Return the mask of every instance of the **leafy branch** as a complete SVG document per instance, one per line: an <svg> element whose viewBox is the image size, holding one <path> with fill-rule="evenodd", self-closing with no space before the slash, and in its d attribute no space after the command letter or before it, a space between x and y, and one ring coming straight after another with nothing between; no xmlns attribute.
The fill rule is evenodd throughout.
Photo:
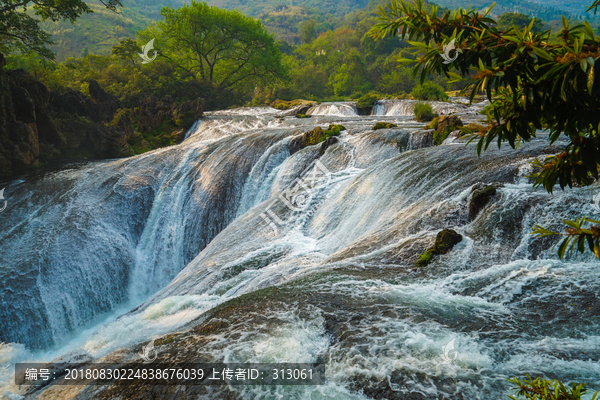
<svg viewBox="0 0 600 400"><path fill-rule="evenodd" d="M591 251L600 259L600 221L589 219L584 217L580 219L578 217L575 221L571 220L565 220L562 222L568 226L565 233L553 232L539 225L535 225L532 233L538 237L555 236L553 235L566 236L559 247L558 254L561 260L564 259L568 249L569 256L579 253L584 253L586 244ZM583 227L585 221L594 224L587 229Z"/></svg>
<svg viewBox="0 0 600 400"><path fill-rule="evenodd" d="M517 400L520 398L524 398L528 400L580 400L588 391L585 383L581 384L573 383L570 390L561 382L558 379L549 381L541 378L532 379L530 375L526 374L527 378L522 381L516 378L506 379L515 385L512 389L517 397L511 396L507 396L513 400ZM598 393L597 391L590 400L596 400Z"/></svg>

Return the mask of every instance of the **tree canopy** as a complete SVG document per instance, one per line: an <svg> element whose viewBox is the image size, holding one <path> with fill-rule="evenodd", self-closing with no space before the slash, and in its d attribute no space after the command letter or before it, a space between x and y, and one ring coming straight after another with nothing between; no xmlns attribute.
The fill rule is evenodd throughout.
<svg viewBox="0 0 600 400"><path fill-rule="evenodd" d="M544 24L542 20L537 18L531 18L530 16L520 13L506 13L501 15L498 19L498 30L504 31L508 30L513 26L523 29L529 25L533 20L533 25L531 29L532 32L537 33L541 32L544 28Z"/></svg>
<svg viewBox="0 0 600 400"><path fill-rule="evenodd" d="M8 52L14 50L28 51L33 50L47 58L54 59L54 54L46 47L53 43L49 34L41 29L39 25L41 21L49 20L54 21L66 20L73 22L83 14L93 12L86 2L79 0L0 0L0 52ZM103 5L114 12L122 5L120 0L100 0ZM33 9L33 17L28 11Z"/></svg>
<svg viewBox="0 0 600 400"><path fill-rule="evenodd" d="M143 42L156 37L155 46L160 57L166 59L178 68L180 73L205 84L209 84L218 91L235 89L242 86L255 85L265 82L286 78L286 70L283 65L280 51L273 36L268 33L260 21L243 15L237 11L231 11L209 6L204 2L192 2L175 9L168 6L160 11L163 19L139 33Z"/></svg>

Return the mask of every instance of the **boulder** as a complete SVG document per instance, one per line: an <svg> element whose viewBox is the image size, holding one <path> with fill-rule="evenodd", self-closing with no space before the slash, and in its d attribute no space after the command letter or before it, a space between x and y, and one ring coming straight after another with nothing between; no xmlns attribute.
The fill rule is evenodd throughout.
<svg viewBox="0 0 600 400"><path fill-rule="evenodd" d="M438 233L436 237L435 244L422 255L421 255L420 259L416 264L417 267L421 267L426 266L430 264L434 256L442 254L446 254L457 244L461 242L463 238L460 234L453 230L449 229L444 229Z"/></svg>
<svg viewBox="0 0 600 400"><path fill-rule="evenodd" d="M317 144L324 141L331 136L338 136L342 130L346 128L340 125L332 124L325 131L321 127L317 127L312 130L301 135L297 136L292 139L288 145L288 149L291 155L304 148L310 146Z"/></svg>
<svg viewBox="0 0 600 400"><path fill-rule="evenodd" d="M307 105L302 105L295 109L296 114L306 115L306 114L308 111L312 106L312 104L305 104Z"/></svg>
<svg viewBox="0 0 600 400"><path fill-rule="evenodd" d="M471 221L475 219L479 213L490 201L496 194L497 190L495 186L489 185L481 189L474 191L469 204L469 218Z"/></svg>

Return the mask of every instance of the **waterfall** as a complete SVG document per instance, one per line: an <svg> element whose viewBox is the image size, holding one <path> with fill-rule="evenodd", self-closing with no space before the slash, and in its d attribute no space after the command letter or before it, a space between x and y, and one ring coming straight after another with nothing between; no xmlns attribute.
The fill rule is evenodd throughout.
<svg viewBox="0 0 600 400"><path fill-rule="evenodd" d="M413 116L414 108L416 100L379 100L374 104L372 115L377 116ZM479 112L483 106L477 104L470 106L464 104L466 100L459 101L447 102L433 101L426 101L431 104L434 111L441 115L447 115L455 113L467 114Z"/></svg>
<svg viewBox="0 0 600 400"><path fill-rule="evenodd" d="M355 116L359 114L356 108L356 104L352 102L335 102L333 103L322 103L316 106L310 108L307 113L309 115L315 115L338 116Z"/></svg>
<svg viewBox="0 0 600 400"><path fill-rule="evenodd" d="M327 371L326 386L232 387L239 398L354 398L414 398L483 399L501 398L508 393L507 378L529 372L600 386L599 262L590 254L560 262L556 255L556 238L538 239L529 234L535 224L558 229L559 221L585 215L597 217L591 200L600 185L547 193L530 186L531 160L551 153L545 133L515 150L490 148L480 159L464 140L438 146L413 139L424 127L411 119L414 100L384 100L376 102L372 116L358 116L352 103L322 104L311 109L312 119L299 119L268 108L247 108L209 113L190 130L184 143L126 159L75 164L56 171L29 175L8 185L4 194L10 203L0 219L0 279L0 336L0 360L50 360L54 357L127 360L137 357L141 345L156 337L158 356L185 362L325 362ZM290 155L287 146L292 137L332 123L342 123L347 129L322 153L320 143ZM464 238L451 252L418 269L413 266L443 228L455 229ZM52 385L43 393L50 398L71 395L113 399L116 386L66 388ZM498 192L474 220L469 217L469 202L475 189L492 184ZM480 105L432 102L439 113L457 113L466 121L478 121ZM397 128L372 131L371 126L378 121L394 122ZM452 341L456 357L444 359L444 349ZM67 346L68 350L46 353L52 347Z"/></svg>

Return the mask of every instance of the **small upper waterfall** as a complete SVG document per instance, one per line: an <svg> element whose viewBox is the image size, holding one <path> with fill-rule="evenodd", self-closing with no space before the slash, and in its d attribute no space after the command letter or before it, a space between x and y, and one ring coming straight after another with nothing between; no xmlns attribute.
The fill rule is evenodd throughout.
<svg viewBox="0 0 600 400"><path fill-rule="evenodd" d="M413 116L414 106L417 101L415 100L378 100L373 107L372 115L377 116ZM433 110L442 115L446 115L454 113L475 113L480 111L482 107L481 105L475 105L471 106L465 105L463 100L461 103L457 102L447 102L433 101L427 102L432 105Z"/></svg>
<svg viewBox="0 0 600 400"><path fill-rule="evenodd" d="M356 108L356 104L352 102L333 102L331 103L322 103L309 109L307 114L312 115L342 116L355 116L359 114Z"/></svg>

